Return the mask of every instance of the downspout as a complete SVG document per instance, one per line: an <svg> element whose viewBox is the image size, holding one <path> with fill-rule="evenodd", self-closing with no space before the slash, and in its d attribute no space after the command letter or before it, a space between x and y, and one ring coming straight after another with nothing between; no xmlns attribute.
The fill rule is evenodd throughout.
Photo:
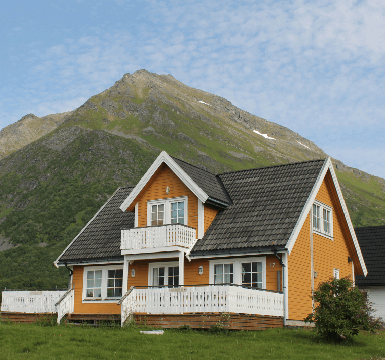
<svg viewBox="0 0 385 361"><path fill-rule="evenodd" d="M287 306L286 308L287 300L287 292L285 279L286 275L285 268L286 270L286 266L282 260L283 259L279 257L277 251L275 251L274 254L279 261L282 268L282 281L283 299L283 305L284 309L283 322L284 327L286 327L286 322L287 316L286 312Z"/></svg>
<svg viewBox="0 0 385 361"><path fill-rule="evenodd" d="M70 271L69 278L68 289L72 289L72 282L73 270L67 266L67 263L64 264L66 268Z"/></svg>

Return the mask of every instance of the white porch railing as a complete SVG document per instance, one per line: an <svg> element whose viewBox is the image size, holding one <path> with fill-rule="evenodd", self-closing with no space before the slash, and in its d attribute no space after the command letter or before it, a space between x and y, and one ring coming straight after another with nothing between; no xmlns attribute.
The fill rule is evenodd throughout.
<svg viewBox="0 0 385 361"><path fill-rule="evenodd" d="M11 312L34 313L57 313L56 304L59 300L67 291L65 290L56 290L52 291L2 291L2 297L1 312Z"/></svg>
<svg viewBox="0 0 385 361"><path fill-rule="evenodd" d="M57 321L58 324L60 324L61 319L67 314L73 313L74 311L74 290L70 289L62 296L56 304L58 316Z"/></svg>
<svg viewBox="0 0 385 361"><path fill-rule="evenodd" d="M133 250L157 248L176 246L188 248L193 245L196 239L196 231L194 228L178 224L173 225L167 225L150 227L136 228L121 231L121 250Z"/></svg>
<svg viewBox="0 0 385 361"><path fill-rule="evenodd" d="M137 313L160 314L204 313L233 313L267 315L284 317L283 294L262 290L246 289L238 286L225 285L221 286L184 287L176 288L162 288L132 289L131 293L121 301L121 315L122 323L130 314Z"/></svg>

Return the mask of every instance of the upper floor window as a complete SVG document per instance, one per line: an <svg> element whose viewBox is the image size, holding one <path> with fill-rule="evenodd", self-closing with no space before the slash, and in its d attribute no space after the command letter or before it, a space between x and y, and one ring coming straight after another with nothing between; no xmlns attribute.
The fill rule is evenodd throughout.
<svg viewBox="0 0 385 361"><path fill-rule="evenodd" d="M332 224L332 208L320 202L316 201L313 205L312 211L313 227L313 231L322 235L326 236L333 237Z"/></svg>
<svg viewBox="0 0 385 361"><path fill-rule="evenodd" d="M187 225L187 197L178 197L180 198L165 199L149 201L148 204L147 215L147 226L154 226L166 224L182 224Z"/></svg>

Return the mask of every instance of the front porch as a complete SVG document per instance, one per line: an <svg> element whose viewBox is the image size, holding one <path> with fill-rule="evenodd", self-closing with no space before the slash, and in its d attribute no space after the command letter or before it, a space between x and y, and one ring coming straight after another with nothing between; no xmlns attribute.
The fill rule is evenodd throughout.
<svg viewBox="0 0 385 361"><path fill-rule="evenodd" d="M204 285L200 286L182 286L177 288L141 287L136 288L132 287L119 301L121 308L120 318L122 327L127 320L133 323L165 328L173 328L188 325L192 328L207 328L218 325L231 329L264 329L270 327L283 327L283 318L284 310L282 293L256 289L249 289L234 285ZM72 320L86 316L74 313L74 290L63 291L44 291L35 291L32 296L29 291L4 291L1 310L9 315L13 313L40 314L57 314L58 324L64 316ZM92 315L87 314L88 319L92 320ZM95 314L93 318L98 319L100 315ZM52 300L47 304L47 299Z"/></svg>

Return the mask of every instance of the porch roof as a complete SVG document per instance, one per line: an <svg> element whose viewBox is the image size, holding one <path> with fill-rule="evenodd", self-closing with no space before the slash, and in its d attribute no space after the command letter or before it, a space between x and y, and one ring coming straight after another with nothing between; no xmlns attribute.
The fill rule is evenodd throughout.
<svg viewBox="0 0 385 361"><path fill-rule="evenodd" d="M120 250L121 240L121 229L134 228L134 212L122 212L119 207L131 192L134 187L125 187L123 188L118 188L113 195L101 208L83 229L74 239L57 260L58 264L83 262L86 261L106 259L111 260L124 260Z"/></svg>

